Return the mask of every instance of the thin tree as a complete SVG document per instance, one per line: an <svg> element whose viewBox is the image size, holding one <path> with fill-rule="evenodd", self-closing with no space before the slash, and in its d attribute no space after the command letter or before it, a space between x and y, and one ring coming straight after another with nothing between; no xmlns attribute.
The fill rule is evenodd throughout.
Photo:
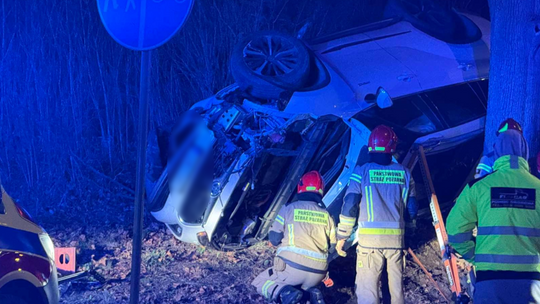
<svg viewBox="0 0 540 304"><path fill-rule="evenodd" d="M491 19L491 57L488 113L486 123L486 135L485 146L488 150L492 147L496 132L500 122L507 118L511 117L523 124L525 136L530 146L531 156L536 154L540 149L540 0L489 0Z"/></svg>

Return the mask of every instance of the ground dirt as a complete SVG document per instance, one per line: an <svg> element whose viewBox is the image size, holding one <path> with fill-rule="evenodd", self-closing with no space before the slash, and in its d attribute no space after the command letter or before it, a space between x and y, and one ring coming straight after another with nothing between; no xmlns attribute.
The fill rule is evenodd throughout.
<svg viewBox="0 0 540 304"><path fill-rule="evenodd" d="M148 225L145 230L141 284L141 304L190 303L265 303L264 299L256 293L250 283L258 273L271 266L275 250L266 243L261 243L243 251L226 253L177 241L163 225L154 222ZM128 303L130 286L131 232L128 226L88 227L83 228L71 227L55 227L49 230L57 246L66 247L77 247L77 257L78 271L87 271L89 275L80 279L61 284L61 304L74 304L93 303L97 304ZM341 258L333 262L330 267L330 274L336 284L330 288L321 287L327 302L339 304L356 303L354 292L355 262L355 249L350 249L347 258ZM439 250L431 227L427 223L411 242L411 246L442 289L450 297L449 287L441 263ZM406 303L446 303L419 267L408 256L405 277Z"/></svg>

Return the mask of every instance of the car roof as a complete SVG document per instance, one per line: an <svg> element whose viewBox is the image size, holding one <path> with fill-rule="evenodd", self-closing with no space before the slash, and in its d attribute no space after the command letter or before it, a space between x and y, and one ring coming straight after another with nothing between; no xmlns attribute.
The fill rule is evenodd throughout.
<svg viewBox="0 0 540 304"><path fill-rule="evenodd" d="M480 17L469 15L464 15L476 24L482 32L482 38L470 44L450 44L424 33L407 21L386 20L317 40L310 47L325 64L334 78L330 84L339 86L342 92L345 83L349 90L348 95L340 92L339 102L335 102L326 110L322 110L324 102L328 103L329 94L324 94L325 90L339 91L334 88L324 88L315 94L294 93L293 98L303 99L304 95L309 96L315 115L334 114L346 117L369 106L364 100L366 95L376 93L379 87L383 87L392 98L396 98L432 89L484 78L488 78L490 47L490 22ZM300 105L300 100L292 103L289 111L296 112ZM326 101L321 101L321 107L315 99L317 95L326 97ZM306 103L302 102L304 108Z"/></svg>

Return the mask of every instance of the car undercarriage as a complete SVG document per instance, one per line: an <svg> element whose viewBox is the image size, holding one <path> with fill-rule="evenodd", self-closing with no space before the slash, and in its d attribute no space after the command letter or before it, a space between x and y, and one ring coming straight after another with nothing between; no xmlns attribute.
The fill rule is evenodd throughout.
<svg viewBox="0 0 540 304"><path fill-rule="evenodd" d="M316 170L321 173L326 186L323 202L337 223L346 187L354 167L368 161L366 145L370 130L382 123L394 129L400 140L393 160L404 164L415 149L422 144L433 172L433 180L443 207L451 204L463 186L455 180L466 180L474 170L482 152L483 127L487 105L489 54L488 40L489 24L479 19L445 11L460 20L467 32L462 41L450 41L409 18L393 17L385 21L319 39L312 45L290 35L269 31L247 35L231 53L231 72L236 82L207 99L198 102L170 125L157 127L149 138L147 192L148 206L154 218L166 225L178 240L212 247L225 251L245 248L265 239L280 208L294 199L297 182L306 171ZM428 215L429 197L424 193L425 183L415 162L408 164L417 183L421 215ZM415 54L401 59L389 55L401 53L404 49ZM463 62L476 62L476 68L464 70ZM402 73L403 68L413 73Z"/></svg>

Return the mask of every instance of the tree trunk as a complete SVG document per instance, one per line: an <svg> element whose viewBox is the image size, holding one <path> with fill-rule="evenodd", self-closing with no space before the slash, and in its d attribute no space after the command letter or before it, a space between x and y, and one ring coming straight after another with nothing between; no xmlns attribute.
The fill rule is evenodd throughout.
<svg viewBox="0 0 540 304"><path fill-rule="evenodd" d="M529 144L532 158L540 149L540 0L489 0L491 15L491 54L489 99L486 126L486 135L485 146L486 150L491 150L500 123L507 118L513 118L522 124L526 140Z"/></svg>

